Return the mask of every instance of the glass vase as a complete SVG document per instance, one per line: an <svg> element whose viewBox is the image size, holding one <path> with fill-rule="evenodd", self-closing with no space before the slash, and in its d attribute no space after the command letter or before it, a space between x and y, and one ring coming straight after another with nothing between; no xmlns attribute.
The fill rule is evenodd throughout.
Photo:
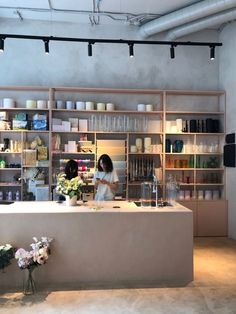
<svg viewBox="0 0 236 314"><path fill-rule="evenodd" d="M23 282L23 291L24 295L31 295L35 293L36 291L36 287L35 282L33 276L33 272L35 268L36 267L32 267L25 269L25 270Z"/></svg>

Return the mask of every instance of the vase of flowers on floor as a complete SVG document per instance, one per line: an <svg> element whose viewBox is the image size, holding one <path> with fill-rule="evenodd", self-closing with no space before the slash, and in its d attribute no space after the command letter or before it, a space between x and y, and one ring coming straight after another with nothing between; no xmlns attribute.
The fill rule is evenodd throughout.
<svg viewBox="0 0 236 314"><path fill-rule="evenodd" d="M79 176L73 178L69 180L70 179L66 179L66 174L62 173L59 173L57 176L57 186L56 191L60 194L64 195L66 199L66 205L69 206L74 206L77 204L77 200L80 196L82 192L83 181L82 180Z"/></svg>
<svg viewBox="0 0 236 314"><path fill-rule="evenodd" d="M36 291L36 287L33 275L34 270L39 266L45 264L49 256L50 252L50 243L52 239L45 237L41 237L40 241L35 237L33 237L34 243L31 244L31 250L29 251L24 250L26 249L20 248L18 249L15 254L15 258L17 259L18 267L19 265L20 269L25 270L25 272L23 282L23 293L26 295L34 294Z"/></svg>

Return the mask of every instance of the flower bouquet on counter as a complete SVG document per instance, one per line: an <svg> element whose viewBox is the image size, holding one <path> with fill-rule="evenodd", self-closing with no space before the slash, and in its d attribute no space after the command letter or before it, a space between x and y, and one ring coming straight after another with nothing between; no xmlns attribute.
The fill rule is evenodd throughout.
<svg viewBox="0 0 236 314"><path fill-rule="evenodd" d="M17 260L18 266L22 269L27 269L28 271L27 277L23 284L24 295L33 294L36 292L35 283L32 274L33 270L37 267L43 264L45 264L48 259L50 252L50 244L53 239L45 237L41 237L40 241L35 237L33 237L34 243L30 244L31 248L30 252L25 250L26 249L20 248L18 249L15 254L15 259Z"/></svg>
<svg viewBox="0 0 236 314"><path fill-rule="evenodd" d="M66 179L66 174L64 173L59 173L57 176L57 184L56 191L60 194L64 195L65 196L69 196L69 198L72 198L81 194L82 193L82 189L83 183L82 179L78 176L69 180L70 179Z"/></svg>
<svg viewBox="0 0 236 314"><path fill-rule="evenodd" d="M5 267L9 266L11 264L10 260L14 257L16 249L9 244L4 245L0 246L0 270L3 270L4 272Z"/></svg>

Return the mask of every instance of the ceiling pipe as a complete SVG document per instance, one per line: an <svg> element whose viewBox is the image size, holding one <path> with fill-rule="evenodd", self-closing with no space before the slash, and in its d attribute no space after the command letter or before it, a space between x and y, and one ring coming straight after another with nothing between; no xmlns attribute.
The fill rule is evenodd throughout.
<svg viewBox="0 0 236 314"><path fill-rule="evenodd" d="M205 0L171 13L149 22L140 27L140 35L144 38L146 38L157 33L159 33L178 26L189 23L193 21L222 11L230 9L236 6L236 0Z"/></svg>
<svg viewBox="0 0 236 314"><path fill-rule="evenodd" d="M235 9L224 12L205 18L201 19L189 24L178 27L168 32L168 33L165 39L169 41L173 41L177 38L205 29L211 27L231 21L236 19L236 7Z"/></svg>

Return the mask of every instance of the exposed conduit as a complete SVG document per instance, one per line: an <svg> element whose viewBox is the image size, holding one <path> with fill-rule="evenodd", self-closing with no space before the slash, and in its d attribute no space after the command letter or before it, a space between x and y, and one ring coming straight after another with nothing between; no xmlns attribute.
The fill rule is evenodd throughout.
<svg viewBox="0 0 236 314"><path fill-rule="evenodd" d="M169 41L173 41L177 38L202 30L206 28L216 26L236 19L236 7L235 9L224 12L205 18L196 21L192 23L187 24L174 29L169 32L168 33L165 39L165 40Z"/></svg>
<svg viewBox="0 0 236 314"><path fill-rule="evenodd" d="M181 25L186 24L198 19L226 10L230 9L236 6L236 0L206 0L198 3L171 13L159 18L147 23L140 27L140 35L144 38L167 30Z"/></svg>

